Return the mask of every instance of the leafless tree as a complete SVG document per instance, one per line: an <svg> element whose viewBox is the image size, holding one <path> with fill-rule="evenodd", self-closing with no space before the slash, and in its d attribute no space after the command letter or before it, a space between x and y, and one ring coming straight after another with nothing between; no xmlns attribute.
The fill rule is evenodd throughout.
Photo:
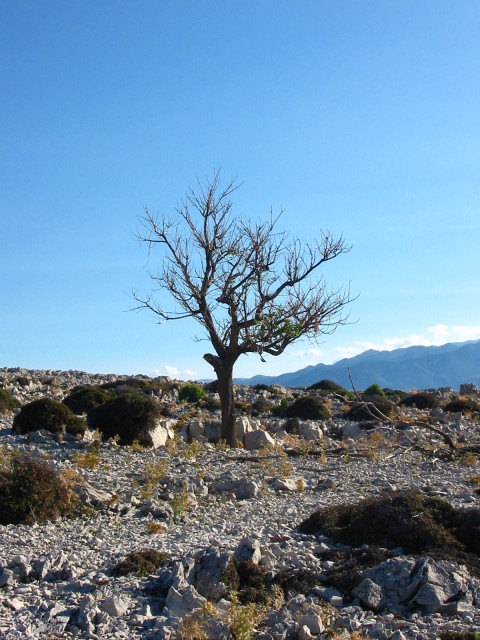
<svg viewBox="0 0 480 640"><path fill-rule="evenodd" d="M322 278L314 277L321 266L349 250L342 237L335 238L328 232L321 232L317 241L306 243L275 230L279 216L263 221L256 221L233 215L230 196L237 188L236 182L231 180L223 189L217 172L212 179L194 190L190 189L173 217L152 215L146 208L137 238L148 246L149 256L157 247L161 250L162 262L157 272L149 274L155 285L155 291L166 290L175 303L171 311L152 294L142 297L133 292L138 309L148 309L163 321L194 317L203 327L215 353L205 353L204 358L213 368L217 376L222 418L222 437L231 447L236 445L235 414L233 390L233 370L235 362L242 354L255 353L263 360L263 354L278 356L292 343L303 337L316 341L320 336L333 333L337 327L346 323L345 307L352 300L348 289L329 290Z"/></svg>

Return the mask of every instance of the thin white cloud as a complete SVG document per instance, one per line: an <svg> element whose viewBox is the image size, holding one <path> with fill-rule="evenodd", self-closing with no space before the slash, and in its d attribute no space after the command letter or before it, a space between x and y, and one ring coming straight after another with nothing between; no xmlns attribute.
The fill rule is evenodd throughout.
<svg viewBox="0 0 480 640"><path fill-rule="evenodd" d="M174 366L170 365L164 365L163 367L150 371L150 375L155 377L158 376L168 376L171 378L179 380L190 380L198 378L198 373L194 371L189 369L185 369L181 370Z"/></svg>
<svg viewBox="0 0 480 640"><path fill-rule="evenodd" d="M381 351L390 351L395 349L404 348L411 346L437 346L452 342L459 342L480 339L480 326L449 325L439 324L426 329L426 335L414 334L404 337L396 337L386 338L379 342L375 343L367 341L355 341L350 345L343 347L337 347L333 349L339 359L352 357L370 349Z"/></svg>
<svg viewBox="0 0 480 640"><path fill-rule="evenodd" d="M323 351L317 348L311 348L303 350L296 350L291 352L290 355L295 357L302 358L317 358L323 356Z"/></svg>

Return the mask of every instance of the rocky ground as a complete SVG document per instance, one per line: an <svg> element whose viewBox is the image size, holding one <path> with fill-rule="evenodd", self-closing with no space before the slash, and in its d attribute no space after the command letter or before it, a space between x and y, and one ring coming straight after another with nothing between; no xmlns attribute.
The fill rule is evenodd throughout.
<svg viewBox="0 0 480 640"><path fill-rule="evenodd" d="M67 478L85 505L80 516L41 523L0 526L0 638L140 638L149 639L258 638L265 640L324 638L433 639L450 633L480 633L480 574L466 562L405 554L400 546L360 573L353 591L333 587L330 578L338 564L357 552L318 532L301 534L298 525L319 507L350 503L395 491L419 490L424 496L442 496L455 507L467 510L479 506L480 463L477 454L449 455L442 433L450 434L459 444L480 441L478 416L404 410L402 430L394 424L356 424L341 417L341 399L329 399L333 417L324 421L300 423L301 437L285 433L282 419L273 420L269 415L241 419L240 430L271 434L266 440L259 436L245 448L228 450L205 441L199 433L206 413L191 407L169 417L167 428L178 435L159 448L121 447L111 440L94 447L90 433L81 441L72 437L56 438L42 430L25 435L11 434L13 414L0 415L0 444L2 457L21 450L44 458ZM0 385L23 403L42 397L62 398L77 384L101 384L117 377L76 372L5 370L0 370ZM267 597L258 603L233 597L226 576L234 558L237 566L256 567L267 588ZM160 567L138 574L117 575L115 565L133 551L156 550L166 555ZM268 393L237 389L237 397L245 406L260 396L268 400ZM183 445L178 433L194 444ZM423 428L427 421L436 431Z"/></svg>

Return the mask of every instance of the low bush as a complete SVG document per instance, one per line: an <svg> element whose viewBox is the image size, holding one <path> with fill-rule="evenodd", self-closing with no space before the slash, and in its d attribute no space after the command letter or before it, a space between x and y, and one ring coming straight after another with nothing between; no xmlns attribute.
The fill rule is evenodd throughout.
<svg viewBox="0 0 480 640"><path fill-rule="evenodd" d="M375 383L375 384L370 385L367 389L364 390L363 394L362 394L365 399L374 398L380 398L384 399L386 398L386 394L385 393L379 385Z"/></svg>
<svg viewBox="0 0 480 640"><path fill-rule="evenodd" d="M160 414L159 408L155 401L145 396L136 394L124 394L116 397L104 404L90 410L87 415L87 421L90 428L94 430L98 429L105 438L118 436L120 445L131 445L136 441L142 446L147 444L146 433L154 429Z"/></svg>
<svg viewBox="0 0 480 640"><path fill-rule="evenodd" d="M14 409L20 407L21 405L11 394L4 389L0 388L0 414L4 414L9 413Z"/></svg>
<svg viewBox="0 0 480 640"><path fill-rule="evenodd" d="M324 391L330 393L336 393L343 396L348 393L346 389L332 380L324 379L308 387L308 390L317 390Z"/></svg>
<svg viewBox="0 0 480 640"><path fill-rule="evenodd" d="M23 406L18 414L14 417L12 432L20 434L24 434L41 429L46 429L52 433L59 434L66 433L77 436L81 436L85 433L86 427L85 421L74 415L72 411L63 403L49 398L42 398L33 401Z"/></svg>
<svg viewBox="0 0 480 640"><path fill-rule="evenodd" d="M78 415L87 413L92 409L105 403L112 399L112 394L105 389L97 386L88 386L72 391L62 402L74 413Z"/></svg>
<svg viewBox="0 0 480 640"><path fill-rule="evenodd" d="M309 595L314 589L320 585L319 575L310 570L306 568L302 569L283 570L274 577L273 584L278 584L281 588L284 594L285 598L289 599L293 596L299 594Z"/></svg>
<svg viewBox="0 0 480 640"><path fill-rule="evenodd" d="M240 603L244 605L250 603L267 603L271 592L271 584L267 583L267 574L265 569L251 561L238 561L230 560L222 576L222 581L225 585L229 593L235 592Z"/></svg>
<svg viewBox="0 0 480 640"><path fill-rule="evenodd" d="M409 395L400 400L400 404L409 407L415 407L422 410L427 409L432 409L436 408L440 406L440 401L438 397L430 393L426 392L419 392L414 394Z"/></svg>
<svg viewBox="0 0 480 640"><path fill-rule="evenodd" d="M312 534L319 531L339 542L358 547L364 544L393 548L401 545L407 553L420 553L434 549L441 549L447 552L464 551L478 555L480 551L480 509L456 509L443 499L435 497L425 497L419 492L412 491L407 493L393 492L377 498L367 499L354 504L340 504L319 509L300 524L299 529L302 533Z"/></svg>
<svg viewBox="0 0 480 640"><path fill-rule="evenodd" d="M462 412L460 413L468 412L466 413L479 412L480 410L480 404L472 399L470 398L465 398L459 397L452 400L446 404L442 409L447 412L455 413Z"/></svg>
<svg viewBox="0 0 480 640"><path fill-rule="evenodd" d="M130 552L127 556L113 567L112 572L113 576L125 576L131 574L146 576L153 573L170 559L168 554L152 549Z"/></svg>
<svg viewBox="0 0 480 640"><path fill-rule="evenodd" d="M74 516L78 509L78 500L60 474L48 464L45 460L25 454L11 455L2 465L0 473L0 524L30 524L54 519L58 517Z"/></svg>
<svg viewBox="0 0 480 640"><path fill-rule="evenodd" d="M176 388L176 384L171 382L134 376L129 378L112 381L100 385L100 388L105 390L114 396L126 394L138 394L148 396L156 395L161 396L166 391Z"/></svg>
<svg viewBox="0 0 480 640"><path fill-rule="evenodd" d="M293 403L286 408L285 415L288 418L298 418L308 420L322 420L330 417L330 412L324 403L322 403L320 399L312 396L299 396Z"/></svg>
<svg viewBox="0 0 480 640"><path fill-rule="evenodd" d="M191 403L198 402L206 397L207 395L206 391L201 387L194 383L187 383L179 389L179 393L178 396L180 401L191 402Z"/></svg>
<svg viewBox="0 0 480 640"><path fill-rule="evenodd" d="M368 421L382 419L384 415L388 418L393 409L392 403L385 399L378 398L376 399L370 399L366 402L356 402L352 403L344 414L345 418L361 422L362 421Z"/></svg>

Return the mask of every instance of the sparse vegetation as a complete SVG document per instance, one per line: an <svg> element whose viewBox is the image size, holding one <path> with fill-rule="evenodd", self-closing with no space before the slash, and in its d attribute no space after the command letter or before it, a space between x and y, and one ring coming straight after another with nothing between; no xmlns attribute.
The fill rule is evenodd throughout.
<svg viewBox="0 0 480 640"><path fill-rule="evenodd" d="M393 409L392 403L385 399L379 398L372 398L365 402L355 402L350 405L344 414L346 418L360 422L364 421L381 420L385 417L389 417Z"/></svg>
<svg viewBox="0 0 480 640"><path fill-rule="evenodd" d="M446 404L443 408L444 411L454 413L469 413L480 412L480 404L471 398L457 397Z"/></svg>
<svg viewBox="0 0 480 640"><path fill-rule="evenodd" d="M14 417L12 431L15 433L24 434L41 429L46 429L52 433L59 434L66 433L77 436L81 436L85 433L86 427L85 421L75 415L67 406L60 402L49 398L42 398L33 401L23 406L18 414Z"/></svg>
<svg viewBox="0 0 480 640"><path fill-rule="evenodd" d="M0 414L10 413L13 409L21 407L21 403L14 398L11 394L4 389L0 387Z"/></svg>
<svg viewBox="0 0 480 640"><path fill-rule="evenodd" d="M386 394L385 393L377 383L371 385L366 389L364 390L363 395L366 399L373 398L382 398L382 399L386 398Z"/></svg>

